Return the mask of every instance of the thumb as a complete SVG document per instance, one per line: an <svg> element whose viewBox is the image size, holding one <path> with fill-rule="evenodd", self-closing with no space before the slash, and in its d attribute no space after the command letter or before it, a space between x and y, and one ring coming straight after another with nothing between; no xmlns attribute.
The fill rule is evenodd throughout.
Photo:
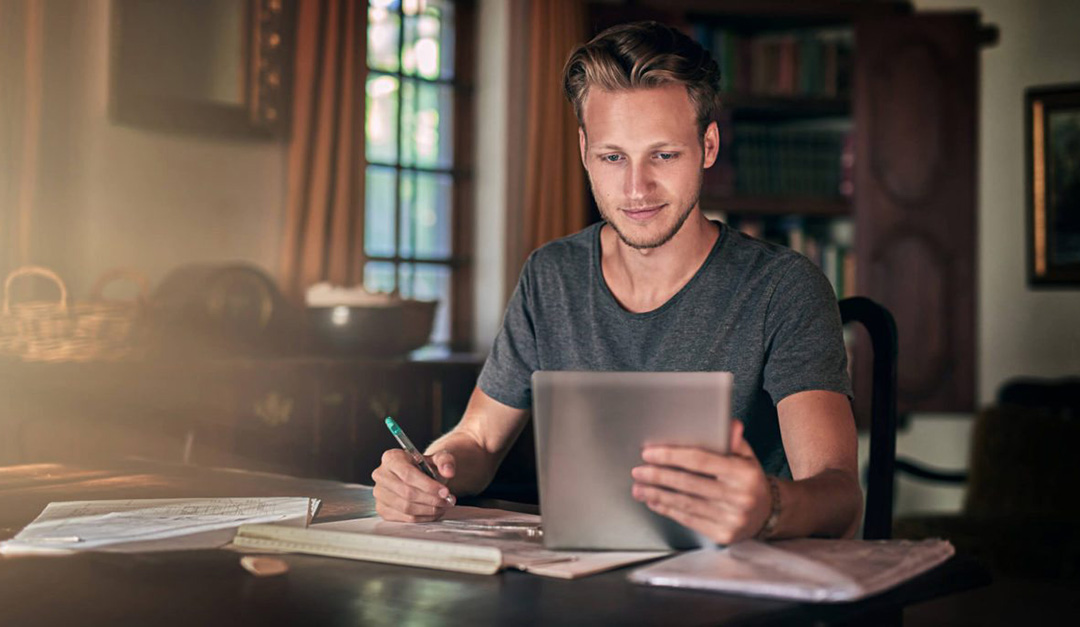
<svg viewBox="0 0 1080 627"><path fill-rule="evenodd" d="M452 478L456 472L456 462L454 456L450 453L446 451L439 451L428 457L433 464L434 464L442 477L446 479Z"/></svg>
<svg viewBox="0 0 1080 627"><path fill-rule="evenodd" d="M749 458L756 459L756 456L752 448L744 438L745 430L744 422L735 419L732 424L731 439L731 444L730 448L731 454Z"/></svg>

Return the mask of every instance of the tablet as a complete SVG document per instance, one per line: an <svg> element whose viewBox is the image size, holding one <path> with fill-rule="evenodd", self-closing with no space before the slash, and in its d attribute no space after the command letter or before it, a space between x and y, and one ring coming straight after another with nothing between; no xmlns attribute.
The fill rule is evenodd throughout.
<svg viewBox="0 0 1080 627"><path fill-rule="evenodd" d="M730 440L730 414L733 374L726 372L698 372L692 373L539 371L531 376L534 401L533 415L544 544L553 549L654 550L694 548L714 545L710 540L655 512L633 498L631 469L642 464L641 450L647 443L695 446L726 454Z"/></svg>

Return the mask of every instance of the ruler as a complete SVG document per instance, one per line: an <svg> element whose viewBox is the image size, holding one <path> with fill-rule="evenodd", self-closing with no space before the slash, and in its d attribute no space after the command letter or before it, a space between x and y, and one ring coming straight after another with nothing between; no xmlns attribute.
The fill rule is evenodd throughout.
<svg viewBox="0 0 1080 627"><path fill-rule="evenodd" d="M233 541L234 546L250 549L292 552L400 565L479 574L494 574L502 568L502 553L498 548L427 540L422 540L265 524L241 525Z"/></svg>

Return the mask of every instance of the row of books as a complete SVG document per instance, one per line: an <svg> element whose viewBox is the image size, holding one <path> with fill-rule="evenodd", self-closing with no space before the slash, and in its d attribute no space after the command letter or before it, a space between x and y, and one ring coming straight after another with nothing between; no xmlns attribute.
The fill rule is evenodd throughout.
<svg viewBox="0 0 1080 627"><path fill-rule="evenodd" d="M849 132L832 130L798 130L751 124L741 124L726 129L730 140L723 142L717 162L706 175L705 185L708 193L719 196L742 195L771 196L795 196L850 197L853 192L853 138Z"/></svg>
<svg viewBox="0 0 1080 627"><path fill-rule="evenodd" d="M853 225L849 218L816 218L797 216L727 216L721 213L719 217L735 228L753 237L786 246L806 256L817 265L831 282L838 299L855 294L855 263Z"/></svg>
<svg viewBox="0 0 1080 627"><path fill-rule="evenodd" d="M852 60L853 38L850 30L804 30L747 35L706 23L695 23L693 27L694 38L716 59L721 71L721 86L724 91L751 94L835 98L850 94L853 67Z"/></svg>

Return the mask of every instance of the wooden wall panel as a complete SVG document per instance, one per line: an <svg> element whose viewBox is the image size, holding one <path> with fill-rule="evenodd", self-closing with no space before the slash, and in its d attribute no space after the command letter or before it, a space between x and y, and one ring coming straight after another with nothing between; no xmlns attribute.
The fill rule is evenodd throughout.
<svg viewBox="0 0 1080 627"><path fill-rule="evenodd" d="M899 411L972 411L975 403L976 157L978 58L978 16L973 11L859 20L856 24L855 109L856 127L856 236L858 292L884 304L896 317L899 335ZM862 414L869 388L868 351L860 348L856 354L857 411Z"/></svg>

